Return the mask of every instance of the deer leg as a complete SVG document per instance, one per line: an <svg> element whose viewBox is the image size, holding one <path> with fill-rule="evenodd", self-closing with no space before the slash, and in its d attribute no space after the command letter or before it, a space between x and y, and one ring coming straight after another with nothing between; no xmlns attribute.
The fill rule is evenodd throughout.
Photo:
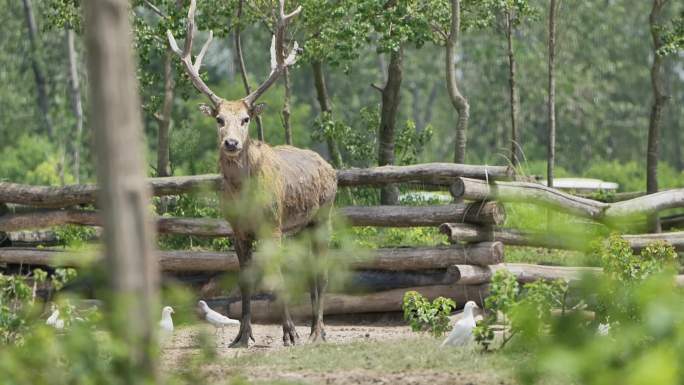
<svg viewBox="0 0 684 385"><path fill-rule="evenodd" d="M312 317L311 332L309 339L310 342L318 342L327 340L323 322L324 304L324 295L328 282L328 276L325 258L327 253L327 239L319 239L319 234L314 234L312 245L312 249L317 262L315 264L316 268L311 286Z"/></svg>
<svg viewBox="0 0 684 385"><path fill-rule="evenodd" d="M253 336L251 324L251 297L253 292L254 282L253 271L250 272L252 255L252 239L242 240L236 238L234 242L240 265L239 282L242 302L241 303L241 320L238 334L230 345L231 348L240 347L247 347L249 344L249 340L255 341Z"/></svg>

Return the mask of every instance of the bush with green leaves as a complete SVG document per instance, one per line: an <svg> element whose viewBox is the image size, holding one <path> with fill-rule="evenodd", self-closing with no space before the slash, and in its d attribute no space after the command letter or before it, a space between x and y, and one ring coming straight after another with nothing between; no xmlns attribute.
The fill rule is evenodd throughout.
<svg viewBox="0 0 684 385"><path fill-rule="evenodd" d="M475 341L482 346L485 350L489 350L494 340L493 325L500 321L503 325L503 338L500 348L504 347L515 335L522 334L529 338L540 336L550 321L552 310L558 308L564 313L566 309L568 286L567 282L560 280L549 281L539 280L525 284L521 289L516 276L507 270L499 270L493 275L490 287L490 294L485 300L485 308L488 312L488 316L478 324L473 332Z"/></svg>
<svg viewBox="0 0 684 385"><path fill-rule="evenodd" d="M0 272L0 341L4 344L21 344L30 325L30 320L35 318L35 314L41 310L37 298L37 291L39 286L49 282L51 288L58 291L75 278L76 270L69 268L59 268L48 278L48 273L40 269L34 269L29 275L5 275ZM71 321L72 308L66 303L61 310L65 321Z"/></svg>
<svg viewBox="0 0 684 385"><path fill-rule="evenodd" d="M622 238L619 234L614 234L609 237L607 241L601 244L596 252L601 261L604 271L610 278L622 283L627 284L640 281L655 273L663 271L666 266L674 264L678 256L672 246L664 242L655 242L650 244L642 251L640 256L635 254L627 241Z"/></svg>
<svg viewBox="0 0 684 385"><path fill-rule="evenodd" d="M440 337L451 329L449 316L457 304L449 298L439 297L431 301L416 291L409 291L404 294L402 307L404 314L404 319L408 321L413 331L418 332L427 332L436 337Z"/></svg>

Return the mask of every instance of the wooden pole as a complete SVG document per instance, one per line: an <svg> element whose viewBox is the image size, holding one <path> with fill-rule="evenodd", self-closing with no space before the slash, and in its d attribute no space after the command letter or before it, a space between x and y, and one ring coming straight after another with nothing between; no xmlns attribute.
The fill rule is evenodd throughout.
<svg viewBox="0 0 684 385"><path fill-rule="evenodd" d="M144 148L141 141L143 134L135 64L133 59L131 26L129 21L130 5L126 0L84 1L85 32L90 91L91 121L93 127L98 181L102 188L98 196L104 227L104 240L109 286L112 295L107 316L115 337L120 338L128 350L125 358L115 358L114 365L120 367L119 373L123 382L136 383L143 379L154 381L158 378L157 363L152 351L156 345L154 335L157 317L159 270L158 264L153 256L155 233L148 215L150 191L145 179Z"/></svg>

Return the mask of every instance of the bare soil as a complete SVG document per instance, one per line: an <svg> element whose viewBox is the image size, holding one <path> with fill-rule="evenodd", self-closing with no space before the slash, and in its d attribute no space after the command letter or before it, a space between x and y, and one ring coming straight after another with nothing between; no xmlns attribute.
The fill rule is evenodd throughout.
<svg viewBox="0 0 684 385"><path fill-rule="evenodd" d="M361 359L357 368L338 370L327 370L316 367L296 366L299 364L277 365L262 364L260 359L272 355L286 355L285 349L303 349L282 346L282 326L257 324L252 326L256 342L248 348L229 348L228 346L237 333L237 327L224 329L223 337L219 331L218 339L214 339L214 330L211 326L199 324L176 328L173 338L163 349L162 366L165 372L173 372L188 366L192 359L200 355L200 335L204 333L216 347L217 358L213 363L201 366L202 376L208 377L211 384L228 383L230 378L241 377L253 383L306 384L385 384L428 385L507 384L495 373L455 369L447 370L419 367L396 370L379 369L373 366L373 357L369 357L367 362ZM382 322L367 322L363 324L335 323L326 325L327 343L335 345L362 344L358 351L358 355L365 355L363 344L373 345L377 341L404 343L408 340L417 338L415 333L407 326L388 320ZM309 332L309 326L301 325L296 328L300 338L300 345L308 345L307 339ZM254 355L257 359L247 359L248 364L240 362L240 358L255 358L248 355ZM316 350L307 351L302 354L316 354ZM445 351L444 355L454 352ZM439 343L431 341L435 346ZM356 355L357 351L350 353ZM295 358L294 352L291 358Z"/></svg>

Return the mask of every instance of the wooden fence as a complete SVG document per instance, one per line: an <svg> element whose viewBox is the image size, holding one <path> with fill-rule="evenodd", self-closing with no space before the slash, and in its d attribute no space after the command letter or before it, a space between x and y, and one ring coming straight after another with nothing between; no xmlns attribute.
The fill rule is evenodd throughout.
<svg viewBox="0 0 684 385"><path fill-rule="evenodd" d="M565 249L586 250L587 239L581 233L560 237L503 228L505 213L502 202L519 202L532 203L608 225L632 217L676 207L684 207L684 189L671 190L612 203L601 202L569 194L535 183L518 181L508 167L433 163L408 166L389 166L338 171L339 187L376 186L398 183L440 186L449 190L454 199L451 204L424 206L349 206L336 209L354 226L405 227L438 227L452 244L448 246L402 248L385 248L371 251L368 259L343 256L352 271L351 280L371 292L366 294L334 293L326 301L326 314L400 310L403 292L414 289L429 297L448 296L462 303L471 298L479 303L487 294L490 275L500 269L508 269L523 283L535 278L576 280L583 273L596 271L588 268L566 268L504 263L503 244ZM96 207L97 185L74 185L61 187L33 186L0 182L0 211L3 203L11 207L0 219L0 233L45 228L66 224L102 226L98 209L85 209L82 205ZM222 253L176 250L158 252L160 268L167 273L209 273L207 277L223 272L234 272L239 269L235 252ZM0 247L0 264L49 265L75 265L100 256L66 252L61 249ZM213 237L225 237L233 234L230 226L224 219L167 217L156 218L158 233ZM181 177L149 178L149 184L155 196L176 195L201 190L215 191L221 189L221 178L218 174ZM684 232L625 237L636 251L652 240L665 240L684 251ZM271 319L278 316L277 308L266 295L254 304L254 319ZM240 308L234 297L223 300L231 315L237 316ZM301 313L308 314L306 299L302 299ZM297 315L299 307L295 307L292 314Z"/></svg>

